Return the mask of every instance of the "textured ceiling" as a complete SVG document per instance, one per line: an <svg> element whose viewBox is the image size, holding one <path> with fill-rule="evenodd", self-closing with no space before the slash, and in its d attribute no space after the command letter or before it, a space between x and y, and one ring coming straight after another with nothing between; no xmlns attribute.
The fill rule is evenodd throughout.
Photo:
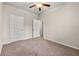
<svg viewBox="0 0 79 59"><path fill-rule="evenodd" d="M30 12L34 12L32 13L38 14L42 13L48 10L53 8L53 9L61 6L66 3L63 2L44 2L51 5L50 7L42 7L42 10L40 11L39 12L38 8L33 7L35 8L30 8L28 7L34 3L35 2L4 2L4 4L10 5L14 7L18 8L29 11Z"/></svg>

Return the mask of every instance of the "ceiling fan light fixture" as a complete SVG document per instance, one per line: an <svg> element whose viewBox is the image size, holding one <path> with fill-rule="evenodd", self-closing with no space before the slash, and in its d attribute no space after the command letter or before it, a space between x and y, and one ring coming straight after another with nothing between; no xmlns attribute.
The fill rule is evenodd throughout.
<svg viewBox="0 0 79 59"><path fill-rule="evenodd" d="M36 6L37 8L41 8L43 6L42 3L37 3Z"/></svg>
<svg viewBox="0 0 79 59"><path fill-rule="evenodd" d="M33 5L32 5L28 8L33 8L34 7L38 8L39 11L41 11L42 7L46 6L44 7L50 7L50 4L39 2L37 3L33 3Z"/></svg>

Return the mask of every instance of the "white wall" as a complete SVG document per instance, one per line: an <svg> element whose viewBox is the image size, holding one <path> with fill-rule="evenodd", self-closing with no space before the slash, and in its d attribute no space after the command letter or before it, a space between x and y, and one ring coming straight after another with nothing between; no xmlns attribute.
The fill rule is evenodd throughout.
<svg viewBox="0 0 79 59"><path fill-rule="evenodd" d="M0 1L0 52L1 54L2 42L3 36L2 35L3 33L2 29L3 31L2 26L2 3Z"/></svg>
<svg viewBox="0 0 79 59"><path fill-rule="evenodd" d="M41 18L44 22L44 38L46 38L52 41L54 41L65 45L73 47L79 49L79 3L67 3L63 6L55 9L54 10L52 9L48 11L43 13L43 14L40 15Z"/></svg>
<svg viewBox="0 0 79 59"><path fill-rule="evenodd" d="M24 39L32 38L32 19L37 18L37 15L33 14L33 13L22 10L8 5L4 5L3 8L4 14L3 12L4 16L4 38L3 42L5 43L13 41L17 41L15 40L11 40L9 37L9 15L11 14L20 15L18 16L23 16L24 18L24 30L25 28L24 32L25 31L24 35L25 33L24 38L21 38L21 40ZM20 40L20 39L19 38L19 40Z"/></svg>

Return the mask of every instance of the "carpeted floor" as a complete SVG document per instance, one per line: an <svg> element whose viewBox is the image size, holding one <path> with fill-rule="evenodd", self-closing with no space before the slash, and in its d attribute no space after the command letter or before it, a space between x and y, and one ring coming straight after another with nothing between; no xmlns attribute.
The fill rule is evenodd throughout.
<svg viewBox="0 0 79 59"><path fill-rule="evenodd" d="M4 45L2 49L1 56L79 56L79 50L74 49L66 46L62 45L49 41L42 38L35 38L27 40L22 40L14 42L13 42L9 44Z"/></svg>

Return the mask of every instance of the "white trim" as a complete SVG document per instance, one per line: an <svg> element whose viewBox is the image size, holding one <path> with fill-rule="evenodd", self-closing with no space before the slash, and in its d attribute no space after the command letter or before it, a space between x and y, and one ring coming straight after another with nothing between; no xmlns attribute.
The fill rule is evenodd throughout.
<svg viewBox="0 0 79 59"><path fill-rule="evenodd" d="M66 46L73 48L77 50L79 50L79 48L74 46L69 45L61 42L50 39L48 38L44 38L47 40L60 44Z"/></svg>
<svg viewBox="0 0 79 59"><path fill-rule="evenodd" d="M27 40L32 38L33 37L28 37L26 38L22 38L13 40L5 41L4 40L3 45L7 44L18 41L23 40Z"/></svg>

